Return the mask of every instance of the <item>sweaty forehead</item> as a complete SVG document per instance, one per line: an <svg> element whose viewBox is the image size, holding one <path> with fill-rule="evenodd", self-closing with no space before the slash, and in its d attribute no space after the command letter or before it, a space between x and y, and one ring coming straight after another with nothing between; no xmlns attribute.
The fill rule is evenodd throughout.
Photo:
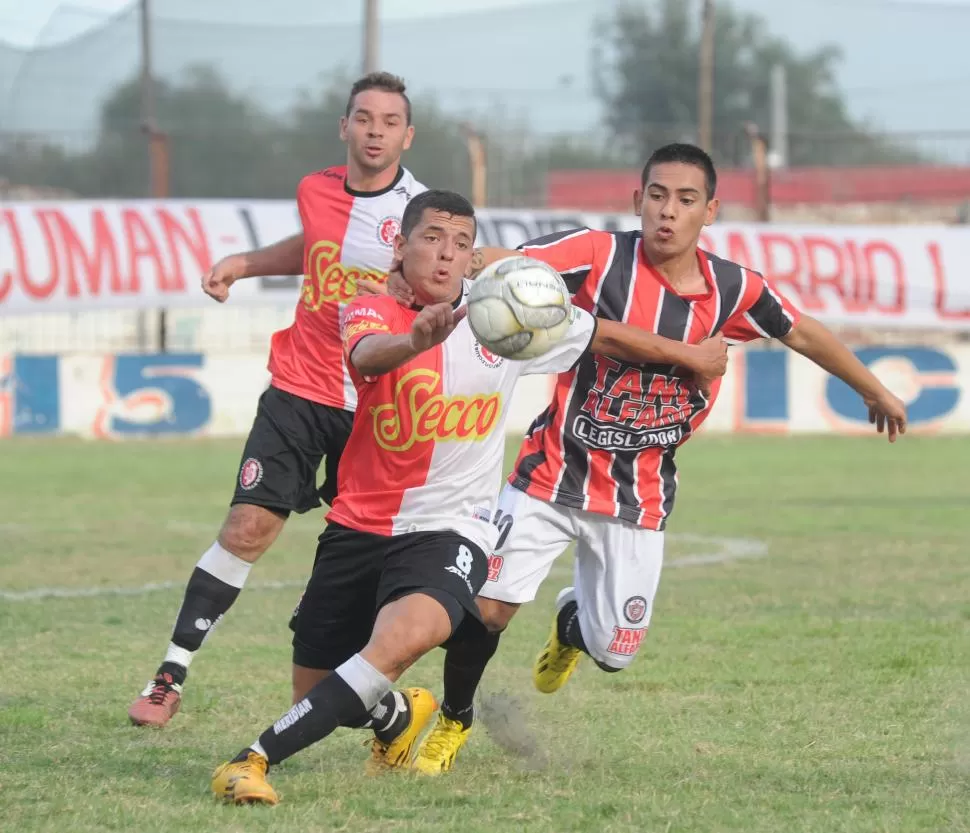
<svg viewBox="0 0 970 833"><path fill-rule="evenodd" d="M669 190L694 189L703 193L706 189L705 173L695 165L678 162L666 162L653 165L650 170L647 186L658 185L668 188Z"/></svg>
<svg viewBox="0 0 970 833"><path fill-rule="evenodd" d="M435 226L455 234L465 233L470 237L475 237L475 223L474 218L465 216L456 215L436 209L426 208L421 218L420 227L424 228Z"/></svg>
<svg viewBox="0 0 970 833"><path fill-rule="evenodd" d="M355 96L352 106L352 112L359 110L365 110L373 114L406 116L406 107L403 97L399 94L381 90L373 89L360 92Z"/></svg>

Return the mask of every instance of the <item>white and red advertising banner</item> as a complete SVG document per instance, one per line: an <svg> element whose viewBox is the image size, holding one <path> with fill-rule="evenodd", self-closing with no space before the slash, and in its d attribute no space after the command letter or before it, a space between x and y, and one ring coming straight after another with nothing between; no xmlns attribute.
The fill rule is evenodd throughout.
<svg viewBox="0 0 970 833"><path fill-rule="evenodd" d="M199 287L199 277L211 264L228 253L266 245L300 230L298 215L292 201L167 200L163 201L92 201L8 203L0 207L0 316L26 313L198 306L207 303ZM724 223L707 228L702 246L765 274L775 287L805 311L830 324L885 328L970 329L970 227L829 225L803 226ZM585 226L612 229L637 229L639 220L631 215L532 210L480 209L480 245L515 247L528 239L557 230ZM233 288L233 305L293 304L301 283L296 277L245 280Z"/></svg>

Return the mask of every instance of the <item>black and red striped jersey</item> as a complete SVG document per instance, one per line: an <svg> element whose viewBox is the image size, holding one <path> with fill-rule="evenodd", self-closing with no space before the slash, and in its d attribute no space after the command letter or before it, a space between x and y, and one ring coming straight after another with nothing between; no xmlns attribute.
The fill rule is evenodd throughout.
<svg viewBox="0 0 970 833"><path fill-rule="evenodd" d="M654 530L662 530L672 509L677 481L675 450L694 433L710 412L718 387L708 401L679 369L668 365L635 365L587 352L573 370L558 376L553 401L529 428L509 482L539 499L618 518ZM521 252L551 265L565 277L575 304L599 317L630 324L675 340L696 343L719 332L734 342L786 336L798 320L798 311L770 287L760 274L698 249L697 258L709 288L702 295L679 295L645 258L641 233L580 229L551 235L522 245Z"/></svg>

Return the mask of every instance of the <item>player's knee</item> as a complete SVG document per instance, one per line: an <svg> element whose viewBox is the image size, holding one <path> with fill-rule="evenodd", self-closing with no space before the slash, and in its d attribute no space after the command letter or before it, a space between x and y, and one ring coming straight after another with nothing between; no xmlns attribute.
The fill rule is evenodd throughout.
<svg viewBox="0 0 970 833"><path fill-rule="evenodd" d="M609 661L598 660L594 660L595 664L603 671L609 673L616 673L625 670L628 666L628 664L616 665L618 664L613 664Z"/></svg>
<svg viewBox="0 0 970 833"><path fill-rule="evenodd" d="M394 680L438 644L441 640L436 640L431 629L414 622L410 627L397 629L383 629L380 634L374 634L362 654L377 670Z"/></svg>
<svg viewBox="0 0 970 833"><path fill-rule="evenodd" d="M284 518L270 510L258 506L246 504L238 504L232 507L219 535L219 543L227 550L243 560L254 562L267 550L281 530L285 522Z"/></svg>
<svg viewBox="0 0 970 833"><path fill-rule="evenodd" d="M505 630L517 611L520 605L479 597L476 601L486 629L491 633L500 633Z"/></svg>

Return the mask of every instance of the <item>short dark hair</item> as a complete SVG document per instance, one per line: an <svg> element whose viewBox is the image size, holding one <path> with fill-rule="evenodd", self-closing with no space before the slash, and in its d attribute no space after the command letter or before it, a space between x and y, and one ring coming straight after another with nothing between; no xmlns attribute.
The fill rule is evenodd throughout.
<svg viewBox="0 0 970 833"><path fill-rule="evenodd" d="M464 197L456 192L445 190L428 190L412 198L406 205L401 222L401 233L406 239L420 222L425 210L433 210L461 217L469 217L475 220L475 213L472 204Z"/></svg>
<svg viewBox="0 0 970 833"><path fill-rule="evenodd" d="M403 98L405 105L407 124L411 125L411 102L406 93L406 86L404 80L400 77L387 72L372 72L359 79L352 85L346 107L346 117L350 116L356 96L368 90L378 90L399 95Z"/></svg>
<svg viewBox="0 0 970 833"><path fill-rule="evenodd" d="M668 163L681 163L695 166L701 169L705 176L705 183L708 200L713 199L716 193L717 177L715 166L710 156L701 148L691 144L683 143L671 143L656 149L651 155L643 169L641 177L641 187L645 187L649 179L651 170L654 165Z"/></svg>

